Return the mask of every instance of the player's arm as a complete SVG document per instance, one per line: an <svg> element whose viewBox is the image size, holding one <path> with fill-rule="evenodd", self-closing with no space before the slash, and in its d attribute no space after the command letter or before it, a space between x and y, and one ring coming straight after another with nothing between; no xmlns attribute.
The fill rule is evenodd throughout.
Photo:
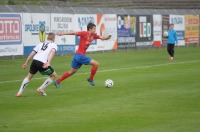
<svg viewBox="0 0 200 132"><path fill-rule="evenodd" d="M178 44L177 33L175 31L175 38L176 44Z"/></svg>
<svg viewBox="0 0 200 132"><path fill-rule="evenodd" d="M49 56L48 60L44 65L43 63L43 68L47 68L50 64L55 54L56 50L57 49L52 49Z"/></svg>
<svg viewBox="0 0 200 132"><path fill-rule="evenodd" d="M109 36L100 36L99 39L103 40L107 40L111 38L111 35L107 35Z"/></svg>
<svg viewBox="0 0 200 132"><path fill-rule="evenodd" d="M22 65L23 69L27 68L29 62L33 57L36 53L37 52L33 50L29 55L26 60L24 64Z"/></svg>
<svg viewBox="0 0 200 132"><path fill-rule="evenodd" d="M61 33L57 33L58 36L69 35L76 35L76 32L63 32L65 33L59 32Z"/></svg>

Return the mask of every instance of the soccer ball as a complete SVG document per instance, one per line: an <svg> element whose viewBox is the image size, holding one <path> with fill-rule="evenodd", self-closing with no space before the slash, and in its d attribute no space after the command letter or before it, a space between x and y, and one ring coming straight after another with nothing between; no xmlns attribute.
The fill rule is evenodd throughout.
<svg viewBox="0 0 200 132"><path fill-rule="evenodd" d="M168 32L166 30L163 35L164 37L168 37Z"/></svg>
<svg viewBox="0 0 200 132"><path fill-rule="evenodd" d="M113 80L109 79L108 78L105 82L105 87L107 88L111 88L114 84Z"/></svg>

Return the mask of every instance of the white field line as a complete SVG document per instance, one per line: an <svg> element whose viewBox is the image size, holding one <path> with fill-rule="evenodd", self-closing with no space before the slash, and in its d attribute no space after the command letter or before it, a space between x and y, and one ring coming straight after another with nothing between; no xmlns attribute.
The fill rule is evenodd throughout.
<svg viewBox="0 0 200 132"><path fill-rule="evenodd" d="M180 64L191 63L199 62L200 60L195 60L191 61L187 61L181 62L172 63L174 62L170 63L159 64L153 65L144 66L132 67L120 68L114 69L102 70L97 71L99 72L107 72L121 70L137 69L149 68L154 67L164 66L176 64ZM1 81L0 84L7 83L20 82L24 80L12 80L10 81ZM89 74L91 72L86 72L84 73L78 73L74 75L77 75ZM46 78L47 77L41 77L39 78L34 78L31 80L35 79L34 80Z"/></svg>

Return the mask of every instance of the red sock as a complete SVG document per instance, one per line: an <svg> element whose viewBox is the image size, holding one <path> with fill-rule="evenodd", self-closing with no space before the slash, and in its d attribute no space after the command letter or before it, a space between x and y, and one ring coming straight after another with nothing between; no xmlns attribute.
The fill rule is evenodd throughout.
<svg viewBox="0 0 200 132"><path fill-rule="evenodd" d="M69 72L65 72L60 78L56 80L58 83L59 83L67 78L71 75Z"/></svg>
<svg viewBox="0 0 200 132"><path fill-rule="evenodd" d="M91 80L93 80L94 76L95 75L97 70L98 70L98 66L93 66L91 70L90 79Z"/></svg>

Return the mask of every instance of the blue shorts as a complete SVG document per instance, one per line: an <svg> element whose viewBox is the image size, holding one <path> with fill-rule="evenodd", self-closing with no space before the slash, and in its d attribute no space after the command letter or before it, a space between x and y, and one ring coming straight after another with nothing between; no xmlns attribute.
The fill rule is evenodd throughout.
<svg viewBox="0 0 200 132"><path fill-rule="evenodd" d="M81 67L82 65L83 64L88 65L92 59L92 58L86 56L81 54L75 54L71 64L72 68L77 69Z"/></svg>

